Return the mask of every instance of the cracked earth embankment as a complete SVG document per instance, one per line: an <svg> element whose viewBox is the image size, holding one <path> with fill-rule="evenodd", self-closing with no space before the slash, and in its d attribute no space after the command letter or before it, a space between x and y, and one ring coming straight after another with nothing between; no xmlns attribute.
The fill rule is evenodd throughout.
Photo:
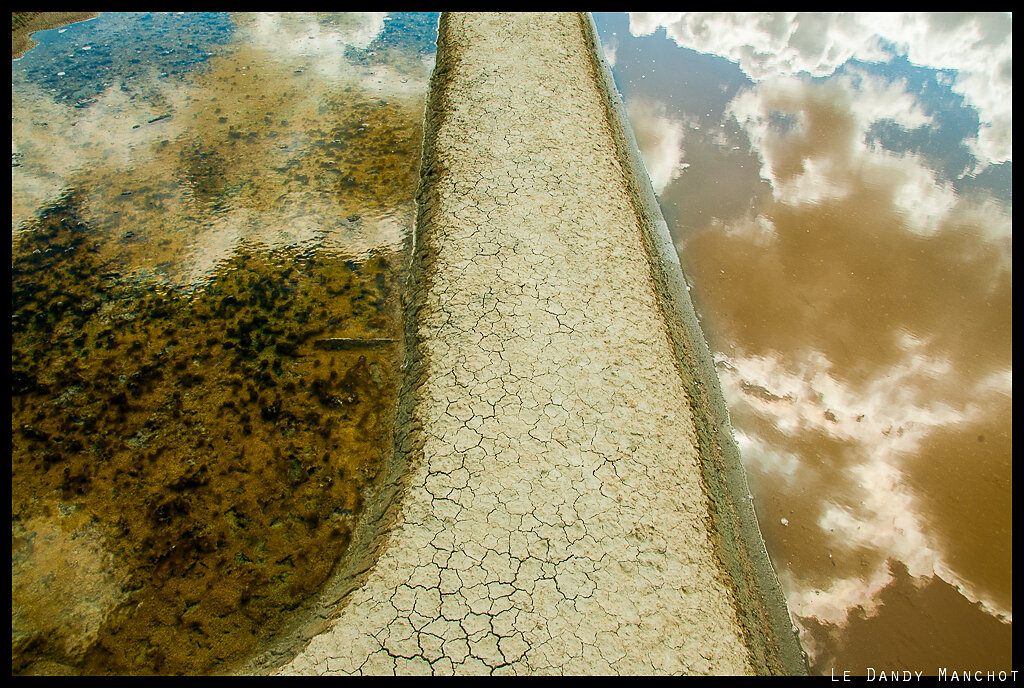
<svg viewBox="0 0 1024 688"><path fill-rule="evenodd" d="M398 429L402 495L385 524L387 544L345 598L340 613L280 672L293 674L658 673L748 674L784 670L772 631L747 610L766 581L737 585L730 547L715 532L724 512L722 495L708 495L702 452L715 443L712 419L693 417L706 406L687 392L703 386L687 378L679 326L667 323L674 315L647 215L606 80L597 59L590 19L576 14L444 14L428 104L410 319L410 349L404 426Z"/></svg>

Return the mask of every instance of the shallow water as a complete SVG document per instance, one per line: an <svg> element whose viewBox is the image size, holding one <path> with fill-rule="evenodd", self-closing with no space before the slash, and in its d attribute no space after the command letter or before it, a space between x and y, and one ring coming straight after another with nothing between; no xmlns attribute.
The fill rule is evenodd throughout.
<svg viewBox="0 0 1024 688"><path fill-rule="evenodd" d="M436 14L334 14L117 13L33 36L41 44L12 65L12 664L13 673L197 674L220 670L260 648L323 586L345 549L366 492L388 459L401 359L400 297L413 218L424 95L433 60Z"/></svg>
<svg viewBox="0 0 1024 688"><path fill-rule="evenodd" d="M718 369L765 539L815 673L873 670L1009 670L1012 658L1012 22L1006 15L800 15L634 13L594 15L674 241Z"/></svg>

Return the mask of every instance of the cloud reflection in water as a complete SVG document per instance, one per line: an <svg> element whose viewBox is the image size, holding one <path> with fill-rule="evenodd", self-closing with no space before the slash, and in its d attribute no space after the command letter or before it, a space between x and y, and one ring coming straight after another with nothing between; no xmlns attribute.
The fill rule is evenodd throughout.
<svg viewBox="0 0 1024 688"><path fill-rule="evenodd" d="M969 104L981 113L983 125L974 148L979 158L989 163L1009 160L1012 156L1012 101L1002 95L1012 91L1012 16L1004 13L818 13L630 12L630 32L635 36L647 35L662 27L682 47L722 56L734 62L754 81L803 72L815 77L828 76L851 59L885 63L894 53L905 55L911 62L938 70L951 70L954 90L966 96Z"/></svg>
<svg viewBox="0 0 1024 688"><path fill-rule="evenodd" d="M71 188L84 194L88 225L110 235L109 251L128 273L176 286L201 286L244 241L272 249L322 248L359 258L374 250L399 250L412 225L416 170L422 102L434 56L401 49L383 39L386 13L233 14L231 39L209 51L202 69L170 75L158 65L140 64L110 83L88 106L76 106L23 75L22 65L14 64L12 95L19 104L12 125L12 155L18 162L12 181L12 233L16 236L29 219ZM102 30L106 23L145 26L148 15L103 15L92 23ZM134 50L115 41L102 46L112 60L129 60ZM25 57L28 62L44 60L46 45ZM387 58L373 54L378 45ZM53 69L65 58L57 54Z"/></svg>
<svg viewBox="0 0 1024 688"><path fill-rule="evenodd" d="M616 16L597 17L603 41L615 51L615 76L628 105L639 145L655 184L712 348L755 499L765 538L810 651L834 660L819 632L878 617L896 656L917 621L897 616L894 593L943 600L950 617L972 628L971 608L936 594L938 578L1003 622L1012 622L1012 533L1010 409L1012 404L1012 209L1009 191L1012 113L1011 20L1003 15L943 15L631 13L627 24ZM1010 635L963 639L964 646L1000 646Z"/></svg>

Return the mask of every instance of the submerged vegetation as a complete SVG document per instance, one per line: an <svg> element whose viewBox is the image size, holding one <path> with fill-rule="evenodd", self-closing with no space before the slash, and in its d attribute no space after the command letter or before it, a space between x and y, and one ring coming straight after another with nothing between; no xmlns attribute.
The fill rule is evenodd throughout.
<svg viewBox="0 0 1024 688"><path fill-rule="evenodd" d="M418 177L423 95L432 60L436 15L372 13L109 13L48 35L12 67L12 674L205 674L226 671L298 622L344 558L365 498L390 459L403 342L399 300Z"/></svg>
<svg viewBox="0 0 1024 688"><path fill-rule="evenodd" d="M205 289L187 292L128 281L101 261L95 235L81 218L76 199L69 196L44 213L14 252L12 269L12 672L60 667L72 673L202 673L244 655L282 626L283 615L323 585L345 548L364 493L390 451L391 422L397 385L396 344L380 341L398 338L394 257L378 253L361 263L309 254L282 259L265 250L245 247L234 255ZM62 580L61 562L79 567L73 580ZM339 337L357 343L339 350L328 343Z"/></svg>

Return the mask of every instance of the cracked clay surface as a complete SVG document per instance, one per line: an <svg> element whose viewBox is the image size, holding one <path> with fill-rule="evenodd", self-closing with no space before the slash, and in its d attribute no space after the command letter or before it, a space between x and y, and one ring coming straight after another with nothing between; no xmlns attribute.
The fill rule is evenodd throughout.
<svg viewBox="0 0 1024 688"><path fill-rule="evenodd" d="M578 14L445 15L440 28L438 61L432 86L416 248L418 279L411 307L418 364L410 368L413 426L406 489L385 550L327 631L315 636L280 674L521 674L752 673L729 587L716 563L690 408L658 303L639 221L631 202Z"/></svg>

